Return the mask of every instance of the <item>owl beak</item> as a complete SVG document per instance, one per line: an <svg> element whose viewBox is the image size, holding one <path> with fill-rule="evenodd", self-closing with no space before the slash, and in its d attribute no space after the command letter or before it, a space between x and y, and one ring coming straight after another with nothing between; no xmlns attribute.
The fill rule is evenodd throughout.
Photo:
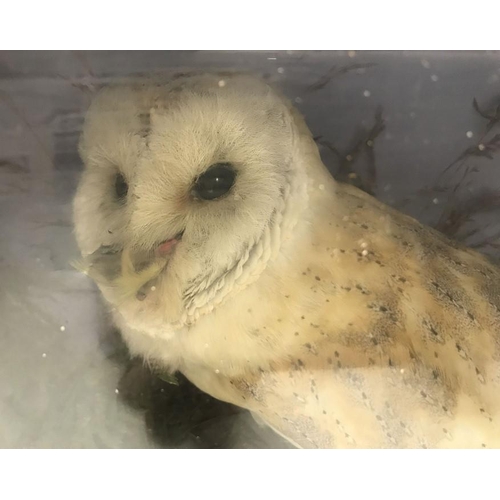
<svg viewBox="0 0 500 500"><path fill-rule="evenodd" d="M155 252L158 257L163 257L167 256L172 252L175 247L181 240L184 232L183 231L179 233L173 238L163 242L156 248Z"/></svg>
<svg viewBox="0 0 500 500"><path fill-rule="evenodd" d="M157 258L162 258L166 259L168 266L168 262L175 248L181 240L184 232L182 231L173 238L166 240L161 243L155 248L154 253ZM154 278L143 285L137 292L136 297L139 301L143 301L147 296L151 287L154 282ZM141 265L147 265L144 261Z"/></svg>
<svg viewBox="0 0 500 500"><path fill-rule="evenodd" d="M183 232L180 232L174 237L156 244L156 245L148 250L144 249L135 249L132 253L132 260L134 269L136 272L140 272L149 266L154 259L159 259L164 260L166 264L170 260L175 248L182 239Z"/></svg>

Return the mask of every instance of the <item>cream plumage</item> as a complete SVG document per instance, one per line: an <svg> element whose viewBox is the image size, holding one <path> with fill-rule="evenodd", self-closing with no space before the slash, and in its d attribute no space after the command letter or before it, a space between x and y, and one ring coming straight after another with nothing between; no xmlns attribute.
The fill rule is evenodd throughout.
<svg viewBox="0 0 500 500"><path fill-rule="evenodd" d="M500 271L479 254L463 248L351 186L335 182L325 168L304 121L288 101L260 80L246 75L206 74L179 77L171 82L106 88L95 98L86 119L80 148L85 167L74 202L75 231L87 273L96 280L132 353L171 371L179 370L198 387L217 398L245 407L298 447L500 447Z"/></svg>

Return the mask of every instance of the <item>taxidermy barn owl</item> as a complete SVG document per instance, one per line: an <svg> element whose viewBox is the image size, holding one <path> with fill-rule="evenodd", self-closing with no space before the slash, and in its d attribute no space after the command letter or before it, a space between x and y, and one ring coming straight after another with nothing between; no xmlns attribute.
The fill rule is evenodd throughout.
<svg viewBox="0 0 500 500"><path fill-rule="evenodd" d="M455 243L352 186L336 182L324 166L304 120L286 98L256 77L234 74L199 74L179 77L171 81L105 88L94 99L86 117L80 148L85 167L74 202L75 231L82 256L80 266L97 283L132 354L171 373L182 372L194 385L216 398L243 407L299 448L500 447L500 271L486 258Z"/></svg>

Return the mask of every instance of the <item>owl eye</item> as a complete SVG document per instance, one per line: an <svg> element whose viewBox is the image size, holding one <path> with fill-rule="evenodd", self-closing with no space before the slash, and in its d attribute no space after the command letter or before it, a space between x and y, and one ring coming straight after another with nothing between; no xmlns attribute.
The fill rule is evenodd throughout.
<svg viewBox="0 0 500 500"><path fill-rule="evenodd" d="M114 187L116 196L120 201L124 200L128 192L128 185L124 177L121 173L118 173L115 178L115 183Z"/></svg>
<svg viewBox="0 0 500 500"><path fill-rule="evenodd" d="M193 189L193 194L197 197L206 200L213 200L222 196L228 192L234 184L236 173L233 167L230 163L218 163L213 165L196 179Z"/></svg>

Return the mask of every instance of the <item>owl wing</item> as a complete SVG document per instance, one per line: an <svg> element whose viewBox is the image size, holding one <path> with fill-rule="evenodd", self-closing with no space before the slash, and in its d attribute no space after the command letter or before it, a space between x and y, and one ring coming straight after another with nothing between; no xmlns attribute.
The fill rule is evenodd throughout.
<svg viewBox="0 0 500 500"><path fill-rule="evenodd" d="M283 288L292 291L292 306L279 315L287 319L275 327L268 323L268 331L273 338L296 331L296 343L281 351L269 368L231 381L241 405L247 407L293 443L303 448L396 447L498 447L500 441L500 271L483 256L460 246L414 220L389 208L354 188L341 186L336 194L333 209L324 216L334 228L326 232L322 226L313 236L311 246L304 249L303 266L299 271L291 269Z"/></svg>

